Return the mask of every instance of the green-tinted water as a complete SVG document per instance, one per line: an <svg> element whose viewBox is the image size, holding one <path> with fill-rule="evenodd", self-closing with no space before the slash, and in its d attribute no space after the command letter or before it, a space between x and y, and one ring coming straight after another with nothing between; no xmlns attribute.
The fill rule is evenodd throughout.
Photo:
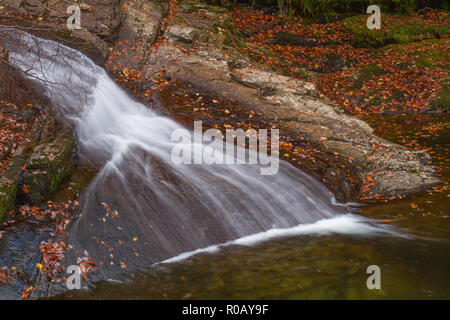
<svg viewBox="0 0 450 320"><path fill-rule="evenodd" d="M170 299L256 299L269 298L292 299L410 299L425 298L450 299L450 194L444 185L411 198L364 206L359 213L391 225L404 234L408 234L411 238L403 238L383 236L348 236L338 235L316 236L299 236L268 241L252 247L232 246L213 254L200 254L178 263L158 265L148 272L124 283L102 282L88 291L72 291L63 297L68 298L86 298L105 299L109 298ZM442 168L441 174L444 181L448 181L450 176L449 163L449 115L423 115L419 116L378 117L366 119L375 129L378 135L405 145L429 150L435 164ZM369 265L378 265L381 270L381 290L369 290L366 285L367 275L366 270Z"/></svg>

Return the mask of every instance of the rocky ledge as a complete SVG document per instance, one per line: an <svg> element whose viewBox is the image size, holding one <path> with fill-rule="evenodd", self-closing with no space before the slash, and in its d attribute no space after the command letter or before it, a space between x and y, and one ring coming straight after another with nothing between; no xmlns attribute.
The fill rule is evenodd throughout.
<svg viewBox="0 0 450 320"><path fill-rule="evenodd" d="M165 111L177 117L182 113L187 122L197 119L204 119L207 127L230 125L237 129L244 122L243 117L262 127L280 129L283 158L313 175L325 183L341 201L386 198L415 193L440 183L431 164L431 157L424 151L413 151L375 136L369 125L357 118L349 115L318 92L314 85L294 77L280 74L252 61L242 53L240 40L235 34L229 11L224 8L212 6L194 1L138 0L125 2L111 1L107 2L86 0L83 5L83 38L97 48L106 59L105 67L116 77L133 75L134 92L138 94L152 88L148 106L161 105ZM178 98L191 94L198 95L215 102L202 106L203 112L198 112L198 108L185 108L186 102ZM54 28L63 30L65 21L63 12L60 16L51 13L61 1L50 1L45 4L48 19L59 19L59 24L53 23ZM162 86L151 86L148 79L154 79L156 74ZM105 21L108 15L111 21L108 25ZM22 4L20 10L28 10ZM234 110L240 116L234 117Z"/></svg>
<svg viewBox="0 0 450 320"><path fill-rule="evenodd" d="M43 104L37 96L31 84L12 68L0 61L0 120L2 136L0 147L0 160L2 164L0 174L0 223L13 208L15 204L26 203L38 205L48 198L59 186L64 178L71 174L73 166L75 142L69 129L63 127L53 116L48 105ZM8 52L0 43L0 59L8 62ZM14 91L9 90L12 83Z"/></svg>
<svg viewBox="0 0 450 320"><path fill-rule="evenodd" d="M122 55L110 55L109 66L122 69L127 68L131 70L137 66L145 78L157 74L163 74L170 86L183 87L192 92L219 97L221 101L231 101L263 119L271 127L279 128L283 143L288 145L285 159L306 170L324 182L342 200L375 198L411 194L440 183L431 164L431 158L426 152L410 150L375 136L367 123L349 115L318 92L313 84L291 77L275 73L253 63L239 51L230 24L229 12L225 9L195 2L171 3L170 16L161 23L161 18L167 14L164 2L136 1L132 4L133 10L126 11L122 24L124 30L135 30L133 48L130 52L144 52L130 62L126 49ZM161 36L155 49L150 47L144 30L154 30L161 29ZM209 112L221 111L224 107L219 104L212 104ZM188 110L188 118L199 118L192 107ZM174 108L175 101L166 102L165 108ZM232 123L233 119L222 112L222 117ZM150 5L153 13L144 15ZM117 52L120 48L113 48L111 52Z"/></svg>

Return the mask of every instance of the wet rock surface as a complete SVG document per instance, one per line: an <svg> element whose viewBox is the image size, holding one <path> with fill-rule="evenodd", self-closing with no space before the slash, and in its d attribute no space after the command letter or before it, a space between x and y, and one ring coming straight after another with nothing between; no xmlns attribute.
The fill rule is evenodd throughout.
<svg viewBox="0 0 450 320"><path fill-rule="evenodd" d="M183 7L176 6L176 12L168 22L167 30L180 30L189 25L189 33L198 33L199 37L197 41L181 41L170 32L165 32L163 40L148 58L147 63L139 70L149 76L162 71L168 80L190 85L201 93L217 95L225 99L231 99L248 109L261 114L279 129L286 140L300 141L313 146L322 153L318 158L333 159L334 165L326 165L309 166L309 171L331 188L341 200L347 199L368 198L380 194L389 197L401 194L411 194L440 182L434 175L434 168L416 154L398 145L372 135L372 129L364 122L345 113L318 92L313 84L265 70L224 45L224 39L216 32L218 24L223 29L224 16L217 18L214 7L192 9L185 2ZM346 62L329 58L330 62L338 69L345 68ZM301 167L303 163L293 163ZM334 177L329 179L323 177Z"/></svg>
<svg viewBox="0 0 450 320"><path fill-rule="evenodd" d="M342 109L320 94L313 84L294 78L278 74L252 62L235 49L239 41L227 32L230 14L226 9L192 2L174 3L170 6L167 0L155 1L134 1L129 3L84 1L87 5L83 10L83 26L84 38L101 50L103 56L107 55L106 68L113 74L138 74L135 80L152 78L156 74L162 74L164 79L171 85L221 98L225 101L233 101L247 110L261 115L270 126L279 128L284 139L301 149L315 149L314 155L303 156L310 160L302 160L301 151L297 152L296 161L292 155L285 159L307 171L325 183L341 200L370 198L379 194L390 197L400 194L410 194L439 183L427 158L398 145L375 136L369 126L358 118L347 115ZM338 71L352 66L355 62L344 57L330 55L324 62L323 68ZM273 41L287 41L292 45L312 46L316 45L291 34L277 34ZM154 96L168 96L160 89L156 89ZM186 117L196 118L196 113L185 111ZM165 108L177 108L160 100ZM60 28L64 26L65 20L60 17ZM213 105L210 110L219 109L219 105ZM53 11L53 2L48 4ZM106 23L106 17L112 18Z"/></svg>
<svg viewBox="0 0 450 320"><path fill-rule="evenodd" d="M34 147L27 162L20 181L22 186L28 186L25 192L21 190L20 194L24 201L31 204L40 204L56 191L63 180L71 174L74 166L75 146L75 142L69 130L65 129L54 119L50 118L50 120L44 123L45 128L39 128L45 133Z"/></svg>
<svg viewBox="0 0 450 320"><path fill-rule="evenodd" d="M50 113L47 108L44 119L41 114L37 116L28 139L14 149L9 156L5 157L5 168L0 178L0 220L4 219L6 214L13 209L16 204L26 203L38 205L47 199L56 191L65 178L71 174L74 163L74 152L76 145L72 136L70 130L63 128Z"/></svg>
<svg viewBox="0 0 450 320"><path fill-rule="evenodd" d="M353 199L361 200L382 194L387 197L415 193L439 182L430 163L431 159L426 152L415 152L375 136L369 125L355 117L349 116L339 107L320 94L314 84L274 72L254 63L234 49L237 41L225 31L227 10L196 3L186 3L172 6L169 19L165 19L170 7L166 1L135 1L121 8L116 1L87 1L81 5L82 12L94 18L78 32L66 33L64 17L54 30L62 38L57 39L54 32L50 37L84 52L92 48L91 56L100 65L107 59L107 67L112 75L122 74L136 80L138 90L130 90L130 94L141 94L153 89L144 102L163 113L174 117L188 126L195 120L204 120L205 128L232 126L237 129L250 123L256 128L279 128L282 135L282 158L311 174L327 185L340 200ZM7 166L0 179L0 222L17 203L41 204L42 209L48 210L53 205L42 202L61 185L63 179L71 174L75 144L69 130L61 127L48 111L49 106L35 100L31 108L23 110L0 104L1 113L13 114L34 124L28 142L15 146L0 156L7 161ZM10 245L0 260L0 265L16 266L23 272L11 295L19 298L21 292L31 284L38 289L29 298L50 296L52 284L35 266L42 259L38 246L49 238L56 243L55 231L64 232L58 225L38 217L30 222L26 216L4 229ZM328 57L325 68L343 70L354 62L341 57ZM50 17L55 14L37 7L18 6L22 11ZM49 1L45 4L52 9L61 1ZM198 103L191 106L186 96L195 97ZM84 41L81 47L74 40L74 34ZM153 88L151 78L161 84ZM113 13L109 24L106 12ZM124 87L130 89L129 83L124 83ZM117 196L111 193L111 200Z"/></svg>
<svg viewBox="0 0 450 320"><path fill-rule="evenodd" d="M0 63L0 69L9 71L0 73L0 83L2 83L0 101L0 120L2 136L0 142L0 159L1 163L0 178L0 223L13 208L21 203L40 204L54 192L55 192L63 180L70 174L73 167L73 152L75 148L75 142L69 129L63 128L50 111L49 106L41 102L30 81L24 78L19 72L5 63ZM7 50L0 45L1 59L7 62L8 54ZM10 87L17 85L16 89Z"/></svg>
<svg viewBox="0 0 450 320"><path fill-rule="evenodd" d="M100 65L104 63L108 53L108 44L114 41L113 37L117 31L120 25L120 14L118 6L119 0L108 1L104 0L100 1L88 0L82 2L78 4L81 11L81 29L77 29L69 30L67 26L68 18L73 14L67 12L68 7L73 4L60 0L45 1L41 0L12 0L6 3L7 8L13 13L5 23L8 25L23 26L28 28L28 31L33 33L40 37L52 39L81 51L90 57L95 62Z"/></svg>
<svg viewBox="0 0 450 320"><path fill-rule="evenodd" d="M26 162L29 152L29 148L25 147L20 147L15 153L9 162L8 168L4 174L0 178L0 223L13 208L16 200L17 191L23 167Z"/></svg>

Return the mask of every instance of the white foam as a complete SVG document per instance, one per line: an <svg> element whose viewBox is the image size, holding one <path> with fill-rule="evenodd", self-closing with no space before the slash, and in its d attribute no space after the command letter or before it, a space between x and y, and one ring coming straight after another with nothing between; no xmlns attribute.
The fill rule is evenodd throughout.
<svg viewBox="0 0 450 320"><path fill-rule="evenodd" d="M220 248L232 245L250 246L277 238L304 235L318 235L339 234L356 235L371 236L380 235L402 237L410 237L396 231L391 227L387 225L383 225L379 224L374 220L351 214L343 215L327 219L323 219L311 224L303 224L290 228L275 228L262 232L247 236L221 244L199 249L181 254L163 261L160 263L173 263L181 261L198 254L203 253L213 253L218 252Z"/></svg>

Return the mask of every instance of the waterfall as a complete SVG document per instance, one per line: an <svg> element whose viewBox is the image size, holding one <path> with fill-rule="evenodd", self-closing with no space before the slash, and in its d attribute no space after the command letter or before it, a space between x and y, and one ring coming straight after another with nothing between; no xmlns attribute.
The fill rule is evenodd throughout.
<svg viewBox="0 0 450 320"><path fill-rule="evenodd" d="M171 133L183 127L168 117L162 116L132 99L99 67L81 53L58 43L22 33L10 32L10 62L25 72L27 77L34 80L40 92L50 100L55 114L66 124L72 126L81 159L99 168L98 173L80 197L81 216L70 225L69 243L76 250L89 253L95 261L104 263L101 269L120 272L120 262L124 261L130 269L138 270L162 261L170 262L197 252L210 251L227 244L241 245L285 235L317 233L371 233L383 230L368 219L352 214L349 206L335 203L332 194L318 181L283 160L276 175L260 175L259 165L175 165L171 160L171 151L176 142L171 141ZM107 215L104 203L114 212Z"/></svg>

